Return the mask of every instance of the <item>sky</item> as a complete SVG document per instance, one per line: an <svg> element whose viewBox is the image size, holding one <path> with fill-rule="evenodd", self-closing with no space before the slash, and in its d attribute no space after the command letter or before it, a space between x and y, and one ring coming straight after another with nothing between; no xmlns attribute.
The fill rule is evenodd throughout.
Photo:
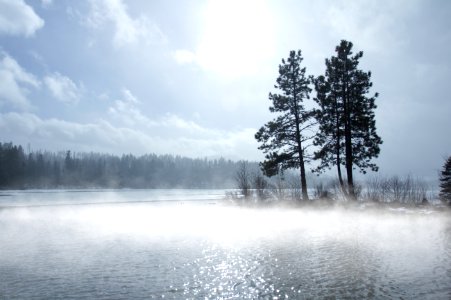
<svg viewBox="0 0 451 300"><path fill-rule="evenodd" d="M59 151L66 150L138 155L149 153L215 158L221 157L257 161L264 159L253 134L274 116L269 111L268 93L273 92L281 59L288 57L289 51L301 49L307 73L316 76L324 74L324 59L333 56L335 47L343 39L354 42L354 51L364 51L360 66L365 71L372 70L373 92L378 92L376 115L377 132L383 139L380 156L375 160L384 175L413 175L435 179L451 149L451 94L448 90L451 84L451 2L436 0L364 0L360 1L234 0L215 1L135 0L0 0L0 142L11 142L23 145L25 149Z"/></svg>

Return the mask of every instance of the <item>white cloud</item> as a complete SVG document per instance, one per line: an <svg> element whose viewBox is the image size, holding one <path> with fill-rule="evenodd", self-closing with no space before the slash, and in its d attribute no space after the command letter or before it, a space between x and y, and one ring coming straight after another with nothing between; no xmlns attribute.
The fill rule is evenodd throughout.
<svg viewBox="0 0 451 300"><path fill-rule="evenodd" d="M124 101L129 102L127 103L137 104L141 102L133 95L129 89L124 88L123 90L122 88L122 93L124 97Z"/></svg>
<svg viewBox="0 0 451 300"><path fill-rule="evenodd" d="M23 69L16 60L7 54L6 52L0 51L0 105L10 105L13 107L23 110L28 110L32 108L32 106L28 99L29 89L30 87L36 89L40 88L41 82L32 74ZM56 99L62 102L70 104L74 104L78 102L83 92L83 86L78 86L69 78L56 72L43 78L43 82L45 85Z"/></svg>
<svg viewBox="0 0 451 300"><path fill-rule="evenodd" d="M109 94L107 92L103 92L97 96L98 99L102 101L106 101L110 99Z"/></svg>
<svg viewBox="0 0 451 300"><path fill-rule="evenodd" d="M213 136L195 137L179 136L170 137L159 135L155 135L148 131L115 126L104 120L100 120L94 123L83 124L55 119L43 119L33 114L27 113L7 113L0 115L0 128L3 139L25 145L29 143L34 147L54 151L70 149L76 151L94 151L118 154L131 153L138 155L147 153L168 154L174 154L192 157L217 157L221 156L238 159L260 159L256 143L253 137L255 129L247 129L231 132L218 132ZM191 126L190 122L181 121L180 127ZM176 122L180 122L180 118L175 118Z"/></svg>
<svg viewBox="0 0 451 300"><path fill-rule="evenodd" d="M395 49L403 44L405 37L401 35L405 28L404 22L399 21L404 19L406 15L412 14L418 7L419 1L406 0L404 1L391 1L370 0L366 1L334 1L332 5L329 4L327 8L323 7L326 13L326 17L321 20L330 28L332 34L340 38L358 42L358 48L385 54L388 48Z"/></svg>
<svg viewBox="0 0 451 300"><path fill-rule="evenodd" d="M213 128L207 128L193 120L186 119L174 113L168 113L154 118L147 116L140 110L139 105L142 103L127 89L122 89L122 99L116 100L108 111L111 121L129 129L144 134L146 140L151 141L153 146L158 147L160 154L168 153L177 154L193 157L218 157L223 156L234 159L245 159L254 160L263 159L262 154L258 149L258 145L254 137L256 130L255 128L241 128L230 130L221 130Z"/></svg>
<svg viewBox="0 0 451 300"><path fill-rule="evenodd" d="M36 31L44 26L44 20L39 17L34 11L32 7L28 5L22 0L0 0L0 35L4 34L7 35L23 35L27 37L34 35Z"/></svg>
<svg viewBox="0 0 451 300"><path fill-rule="evenodd" d="M196 59L196 54L192 52L187 50L181 49L182 50L177 50L173 52L173 56L176 61L180 64L186 64L194 62Z"/></svg>
<svg viewBox="0 0 451 300"><path fill-rule="evenodd" d="M54 150L62 150L69 148L80 151L81 150L105 151L114 147L123 150L123 143L127 144L131 140L135 139L135 144L142 136L140 135L136 136L136 133L124 128L115 128L106 122L100 121L96 123L86 124L75 123L57 119L42 119L34 114L26 113L9 113L0 115L0 128L4 133L6 138L15 141L25 143L31 143L45 149ZM63 147L63 149L58 149L58 147Z"/></svg>
<svg viewBox="0 0 451 300"><path fill-rule="evenodd" d="M124 88L122 91L122 99L116 100L108 110L109 115L115 120L126 126L137 128L144 128L148 132L160 136L181 137L179 136L194 138L204 137L215 138L219 137L222 133L217 131L205 128L193 121L188 121L172 113L167 113L160 117L153 119L143 114L138 106L141 102L132 94L130 90Z"/></svg>
<svg viewBox="0 0 451 300"><path fill-rule="evenodd" d="M64 103L69 104L76 104L80 100L82 92L82 88L77 86L71 79L57 72L56 72L51 75L44 77L43 81L46 86L54 97L58 100Z"/></svg>
<svg viewBox="0 0 451 300"><path fill-rule="evenodd" d="M14 59L4 52L0 52L0 105L5 104L9 104L17 108L25 110L31 108L31 105L27 98L27 94L29 93L28 87L38 88L40 86L40 82L36 79L34 75L24 70Z"/></svg>
<svg viewBox="0 0 451 300"><path fill-rule="evenodd" d="M39 87L39 82L35 77L35 76L27 72L10 56L5 52L0 52L0 56L1 60L0 65L2 69L7 70L13 74L14 76L18 81L26 83L35 87Z"/></svg>
<svg viewBox="0 0 451 300"><path fill-rule="evenodd" d="M136 105L140 103L136 97L132 94L130 90L123 88L122 93L123 99L119 99L115 101L113 105L108 109L108 113L116 120L118 120L127 126L131 126L140 125L149 126L150 120L145 116L141 112L136 106Z"/></svg>
<svg viewBox="0 0 451 300"><path fill-rule="evenodd" d="M90 11L85 23L92 28L100 29L108 23L112 23L114 27L114 36L113 41L115 46L120 47L139 42L143 42L152 44L156 43L157 44L166 42L166 38L158 26L145 16L141 14L137 19L130 16L127 10L127 6L120 0L90 0Z"/></svg>
<svg viewBox="0 0 451 300"><path fill-rule="evenodd" d="M141 102L127 89L122 89L122 99L116 100L109 109L108 112L114 121L129 129L143 134L145 140L151 140L159 143L160 153L172 153L194 157L205 156L219 156L223 155L232 158L238 158L257 159L260 155L257 150L258 146L254 139L255 129L251 128L229 131L206 128L194 121L185 119L173 113L167 113L154 119L143 114L139 107Z"/></svg>
<svg viewBox="0 0 451 300"><path fill-rule="evenodd" d="M47 7L51 5L52 5L53 1L54 0L41 0L41 4L43 7Z"/></svg>

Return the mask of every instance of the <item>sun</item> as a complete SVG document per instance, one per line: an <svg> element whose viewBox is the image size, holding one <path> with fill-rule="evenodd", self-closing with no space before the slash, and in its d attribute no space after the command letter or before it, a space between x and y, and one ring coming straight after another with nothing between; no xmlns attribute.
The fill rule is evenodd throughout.
<svg viewBox="0 0 451 300"><path fill-rule="evenodd" d="M260 70L263 63L274 55L275 50L274 27L272 14L266 2L261 0L226 0L216 1L214 0L207 2L204 12L203 32L196 52L198 62L203 68L228 77L236 77L257 74Z"/></svg>

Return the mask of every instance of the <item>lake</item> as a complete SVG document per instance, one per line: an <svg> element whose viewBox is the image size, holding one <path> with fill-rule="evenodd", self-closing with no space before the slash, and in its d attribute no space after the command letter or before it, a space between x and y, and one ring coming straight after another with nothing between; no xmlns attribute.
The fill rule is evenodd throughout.
<svg viewBox="0 0 451 300"><path fill-rule="evenodd" d="M425 208L346 209L342 208L245 208L232 205L224 198L225 190L106 190L42 191L0 191L0 299L13 299L240 299L397 298L451 299L451 212Z"/></svg>

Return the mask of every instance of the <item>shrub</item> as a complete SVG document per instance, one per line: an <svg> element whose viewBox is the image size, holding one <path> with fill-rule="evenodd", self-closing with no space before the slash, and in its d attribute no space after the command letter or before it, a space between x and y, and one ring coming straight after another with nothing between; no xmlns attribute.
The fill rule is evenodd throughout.
<svg viewBox="0 0 451 300"><path fill-rule="evenodd" d="M409 175L403 178L396 176L389 178L383 178L375 177L367 181L365 187L362 192L363 199L368 201L398 203L411 203L416 204L425 203L427 200L428 185L421 179L416 179Z"/></svg>

